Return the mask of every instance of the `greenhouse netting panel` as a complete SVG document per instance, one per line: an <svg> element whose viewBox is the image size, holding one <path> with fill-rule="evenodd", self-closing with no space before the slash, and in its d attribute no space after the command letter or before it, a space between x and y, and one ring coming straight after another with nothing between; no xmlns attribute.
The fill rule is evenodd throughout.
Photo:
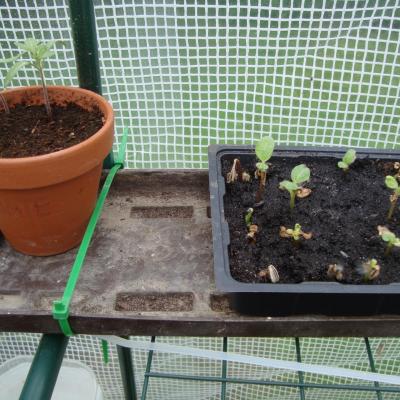
<svg viewBox="0 0 400 400"><path fill-rule="evenodd" d="M257 400L262 399L285 400L298 400L302 398L298 387L284 387L285 382L299 383L298 373L294 372L239 363L227 362L226 378L248 379L263 381L269 380L282 383L276 386L266 385L242 384L227 383L226 388L226 400ZM299 338L302 362L308 363L347 368L360 371L370 371L370 365L363 338ZM79 361L92 370L103 392L104 400L124 400L122 384L115 347L110 345L108 365L103 362L100 340L92 336L80 335L70 338L65 359ZM343 385L357 385L363 387L375 388L373 382L358 381L354 379L312 374L306 373L303 378L306 386L303 395L305 400L394 400L399 399L399 393L353 390L344 389ZM221 383L216 382L188 381L173 379L150 378L146 396L146 400L221 400ZM222 362L188 356L155 352L153 356L151 372L156 373L189 375L200 378L209 377L221 377ZM297 360L295 338L237 338L228 338L227 350L232 353L252 355L280 360L293 361ZM16 365L22 356L33 356L40 339L40 334L18 333L0 333L0 373L5 373L5 368L13 359ZM400 340L396 338L374 338L369 341L377 373L399 375L400 371L399 353L400 349ZM167 337L157 337L156 342L209 350L223 350L223 338ZM139 396L142 390L149 353L143 350L132 350L137 388ZM321 384L335 386L329 389L306 387L312 384ZM135 337L135 340L150 341L148 337Z"/></svg>
<svg viewBox="0 0 400 400"><path fill-rule="evenodd" d="M202 168L207 166L207 146L211 143L252 143L262 135L272 135L281 144L308 145L329 145L390 148L398 147L400 71L399 36L400 4L398 0L254 0L223 2L216 1L128 0L94 0L104 95L112 102L116 112L117 131L120 136L123 126L132 127L127 156L128 168ZM0 57L12 56L13 42L29 37L65 39L65 47L58 48L56 57L48 63L47 74L49 83L77 84L71 39L67 1L11 1L1 2ZM27 69L19 74L13 85L36 83L33 72ZM6 72L2 64L0 72Z"/></svg>

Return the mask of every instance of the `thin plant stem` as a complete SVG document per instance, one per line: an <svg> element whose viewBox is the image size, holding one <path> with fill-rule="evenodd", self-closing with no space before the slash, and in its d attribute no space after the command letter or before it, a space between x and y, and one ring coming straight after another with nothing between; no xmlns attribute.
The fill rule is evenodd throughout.
<svg viewBox="0 0 400 400"><path fill-rule="evenodd" d="M259 186L258 190L256 194L256 203L261 203L264 199L265 188L266 182L266 172L264 171L260 171L259 174Z"/></svg>
<svg viewBox="0 0 400 400"><path fill-rule="evenodd" d="M393 247L393 243L391 243L389 242L386 247L384 255L386 256L390 255Z"/></svg>
<svg viewBox="0 0 400 400"><path fill-rule="evenodd" d="M296 192L294 191L290 191L290 206L291 210L293 210L295 206L295 204Z"/></svg>
<svg viewBox="0 0 400 400"><path fill-rule="evenodd" d="M7 101L2 93L0 93L0 100L6 113L9 114L10 112L10 111Z"/></svg>
<svg viewBox="0 0 400 400"><path fill-rule="evenodd" d="M395 209L399 196L398 194L394 193L393 196L394 196L392 200L391 199L391 204L387 218L389 220L391 220L392 217L395 210Z"/></svg>
<svg viewBox="0 0 400 400"><path fill-rule="evenodd" d="M44 77L43 70L42 68L39 68L40 76L42 84L43 90L44 100L46 111L49 117L52 118L52 112L50 104L50 102L48 94L47 86L46 86Z"/></svg>

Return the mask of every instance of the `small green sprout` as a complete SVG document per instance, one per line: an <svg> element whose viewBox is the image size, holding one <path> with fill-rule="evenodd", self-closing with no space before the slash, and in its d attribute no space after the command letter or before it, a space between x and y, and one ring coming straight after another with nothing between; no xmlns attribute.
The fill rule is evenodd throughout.
<svg viewBox="0 0 400 400"><path fill-rule="evenodd" d="M310 169L303 164L301 164L293 168L291 172L291 181L285 180L280 183L280 189L286 189L290 194L290 209L294 209L295 204L295 200L297 192L302 190L302 187L298 185L309 180L310 178Z"/></svg>
<svg viewBox="0 0 400 400"><path fill-rule="evenodd" d="M387 246L385 252L385 256L389 255L392 251L393 247L400 247L400 238L399 238L385 226L378 226L378 232L381 237L383 241L387 242Z"/></svg>
<svg viewBox="0 0 400 400"><path fill-rule="evenodd" d="M51 41L45 42L39 41L33 38L31 38L21 43L16 43L16 45L22 52L17 56L1 61L3 63L13 63L8 72L4 81L4 87L7 87L19 70L26 66L31 66L38 72L41 82L43 88L44 102L47 113L50 118L52 117L52 113L46 84L44 76L44 61L48 58L52 57L55 53L52 49L58 41ZM19 60L26 57L29 60Z"/></svg>
<svg viewBox="0 0 400 400"><path fill-rule="evenodd" d="M387 220L391 220L392 217L400 194L400 186L397 180L394 176L386 176L385 180L385 184L388 188L393 190L393 192L391 196L390 197L390 201L391 205L388 213Z"/></svg>
<svg viewBox="0 0 400 400"><path fill-rule="evenodd" d="M273 139L270 137L263 137L256 143L255 150L256 155L259 161L256 165L257 171L256 173L260 180L259 183L259 188L256 195L256 204L262 203L264 196L266 181L266 175L268 168L267 162L271 157L273 153L275 144Z"/></svg>
<svg viewBox="0 0 400 400"><path fill-rule="evenodd" d="M342 160L337 163L338 167L342 169L345 173L346 172L348 171L351 164L355 161L356 157L356 151L353 149L349 149L345 154L342 159Z"/></svg>
<svg viewBox="0 0 400 400"><path fill-rule="evenodd" d="M361 264L361 268L359 268L359 272L362 274L364 281L371 281L377 279L380 273L380 266L377 261L376 259L369 259Z"/></svg>
<svg viewBox="0 0 400 400"><path fill-rule="evenodd" d="M280 237L285 238L292 238L296 246L298 245L301 238L303 238L306 240L308 240L312 238L312 233L307 233L302 231L301 226L300 224L296 223L293 229L282 226L280 228Z"/></svg>
<svg viewBox="0 0 400 400"><path fill-rule="evenodd" d="M254 211L253 208L249 208L246 213L245 216L245 222L248 229L252 223L253 215Z"/></svg>

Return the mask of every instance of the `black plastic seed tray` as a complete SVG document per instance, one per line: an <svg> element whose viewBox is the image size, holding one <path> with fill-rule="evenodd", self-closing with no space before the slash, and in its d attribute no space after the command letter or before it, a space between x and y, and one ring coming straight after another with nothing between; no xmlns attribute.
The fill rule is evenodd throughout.
<svg viewBox="0 0 400 400"><path fill-rule="evenodd" d="M233 158L254 154L254 148L250 146L212 145L209 148L209 185L210 189L214 258L214 270L217 289L229 295L231 307L242 314L266 316L285 316L303 314L317 314L337 316L355 316L385 314L400 314L400 283L395 283L384 285L371 284L353 285L334 282L307 282L291 284L253 283L245 283L234 280L231 276L229 262L229 252L230 238L228 224L224 217L225 178L222 174L222 160L227 159L233 162ZM301 156L342 158L345 150L339 148L297 147L281 147L274 150L274 157L297 157ZM390 151L363 149L357 149L357 158L363 158L367 157L376 159L399 160L400 151Z"/></svg>

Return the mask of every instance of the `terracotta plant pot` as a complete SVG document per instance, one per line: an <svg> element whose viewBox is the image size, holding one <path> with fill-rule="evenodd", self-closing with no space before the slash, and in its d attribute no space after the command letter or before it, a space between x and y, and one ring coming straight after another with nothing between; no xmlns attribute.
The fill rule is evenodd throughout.
<svg viewBox="0 0 400 400"><path fill-rule="evenodd" d="M25 254L41 256L58 254L67 251L80 243L96 201L103 161L112 148L114 128L114 120L112 108L104 98L90 91L78 88L53 86L48 88L51 103L61 105L71 102L75 103L88 110L98 107L104 115L104 125L98 132L83 142L63 150L44 155L21 158L0 158L0 230L13 248ZM43 93L41 87L24 87L3 92L11 109L16 104L23 102L27 104L43 104Z"/></svg>

